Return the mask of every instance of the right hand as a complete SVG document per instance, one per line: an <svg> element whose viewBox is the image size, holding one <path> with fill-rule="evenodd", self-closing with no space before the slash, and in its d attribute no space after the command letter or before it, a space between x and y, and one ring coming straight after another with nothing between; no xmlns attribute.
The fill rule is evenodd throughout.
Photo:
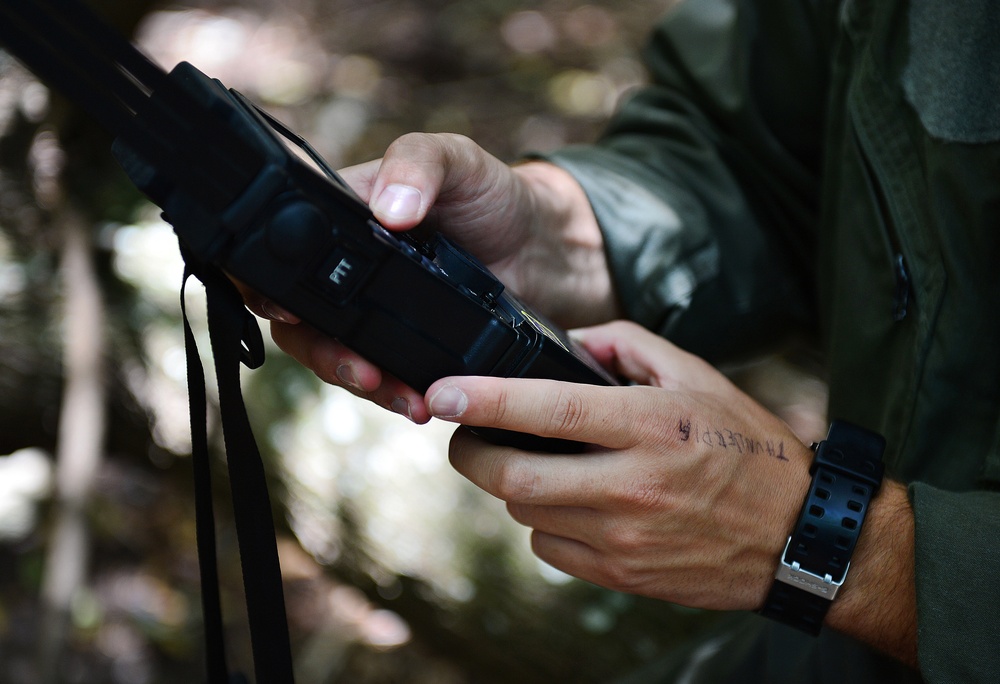
<svg viewBox="0 0 1000 684"><path fill-rule="evenodd" d="M531 162L511 168L465 137L448 134L410 134L397 139L382 158L340 171L343 178L370 206L377 220L388 230L405 231L422 224L443 233L475 255L520 298L565 327L600 323L617 315L599 228L583 190L567 172L547 162ZM248 305L255 313L272 321L272 335L277 345L330 384L338 385L422 424L429 419L422 395L341 345L255 293L243 292Z"/></svg>

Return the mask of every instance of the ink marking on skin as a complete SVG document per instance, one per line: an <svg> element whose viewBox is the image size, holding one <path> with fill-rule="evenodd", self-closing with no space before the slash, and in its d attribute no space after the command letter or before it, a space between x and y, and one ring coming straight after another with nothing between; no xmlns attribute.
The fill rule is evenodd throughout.
<svg viewBox="0 0 1000 684"><path fill-rule="evenodd" d="M733 430L729 428L721 428L699 425L688 418L681 418L678 423L678 431L681 443L690 441L714 449L718 448L735 450L738 454L757 455L766 455L777 460L790 461L784 451L784 440L775 441L769 440L762 441Z"/></svg>
<svg viewBox="0 0 1000 684"><path fill-rule="evenodd" d="M741 433L735 432L727 428L725 431L728 438L728 445L736 448L738 452L742 454L744 450L743 447L743 438Z"/></svg>
<svg viewBox="0 0 1000 684"><path fill-rule="evenodd" d="M789 461L785 453L785 444L784 440L773 441L768 439L763 441L745 435L729 428L717 428L713 426L705 426L692 422L690 418L681 418L677 425L677 431L680 435L680 441L685 442L692 441L696 444L702 444L712 449L731 449L741 454L768 456L781 461Z"/></svg>

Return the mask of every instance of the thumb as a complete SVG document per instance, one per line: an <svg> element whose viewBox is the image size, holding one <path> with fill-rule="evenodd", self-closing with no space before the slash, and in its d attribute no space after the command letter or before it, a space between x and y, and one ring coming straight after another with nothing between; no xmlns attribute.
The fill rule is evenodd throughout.
<svg viewBox="0 0 1000 684"><path fill-rule="evenodd" d="M573 335L594 357L601 364L633 382L674 390L695 390L707 392L724 392L731 389L731 383L713 367L702 359L681 349L654 333L632 322L626 321L616 321L607 324L573 331Z"/></svg>
<svg viewBox="0 0 1000 684"><path fill-rule="evenodd" d="M437 200L452 161L446 140L439 136L417 133L412 133L400 137L390 145L378 166L370 187L369 205L379 222L387 228L394 230L407 230L421 223Z"/></svg>
<svg viewBox="0 0 1000 684"><path fill-rule="evenodd" d="M398 183L390 183L381 189L379 193L373 197L370 206L378 221L385 227L398 230L405 230L415 227L424 219L432 202L424 200L428 195L415 186Z"/></svg>

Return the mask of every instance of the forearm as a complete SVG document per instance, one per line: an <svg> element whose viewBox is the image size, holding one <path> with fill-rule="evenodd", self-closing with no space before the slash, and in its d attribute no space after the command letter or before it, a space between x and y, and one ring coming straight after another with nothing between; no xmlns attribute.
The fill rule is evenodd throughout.
<svg viewBox="0 0 1000 684"><path fill-rule="evenodd" d="M821 153L830 59L826 50L837 22L835 3L718 1L678 3L656 32L646 55L651 83L625 99L597 145L567 147L545 156L573 174L585 189L600 224L614 282L625 316L714 362L745 355L815 327L814 273Z"/></svg>
<svg viewBox="0 0 1000 684"><path fill-rule="evenodd" d="M848 578L827 615L826 625L868 644L913 667L917 667L917 614L914 569L914 516L904 484L887 481L872 505L852 560Z"/></svg>

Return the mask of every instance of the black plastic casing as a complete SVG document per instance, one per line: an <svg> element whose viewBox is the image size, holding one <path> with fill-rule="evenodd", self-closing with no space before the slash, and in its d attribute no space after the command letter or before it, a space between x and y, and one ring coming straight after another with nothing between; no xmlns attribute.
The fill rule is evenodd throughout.
<svg viewBox="0 0 1000 684"><path fill-rule="evenodd" d="M421 241L408 234L392 234L377 223L369 209L306 144L242 97L183 62L168 76L205 108L190 116L219 118L261 161L242 188L226 193L189 181L181 174L163 172L164 166L117 140L114 152L131 180L162 208L188 252L202 262L214 264L422 393L441 376L466 375L544 378L599 385L615 385L615 380L562 332L525 307L480 263L440 234ZM494 430L477 430L491 441L533 450L578 451L582 444ZM198 125L184 129L185 141L162 141L170 145L200 146L203 154L212 154L212 142ZM159 103L154 91L150 104L155 111Z"/></svg>

